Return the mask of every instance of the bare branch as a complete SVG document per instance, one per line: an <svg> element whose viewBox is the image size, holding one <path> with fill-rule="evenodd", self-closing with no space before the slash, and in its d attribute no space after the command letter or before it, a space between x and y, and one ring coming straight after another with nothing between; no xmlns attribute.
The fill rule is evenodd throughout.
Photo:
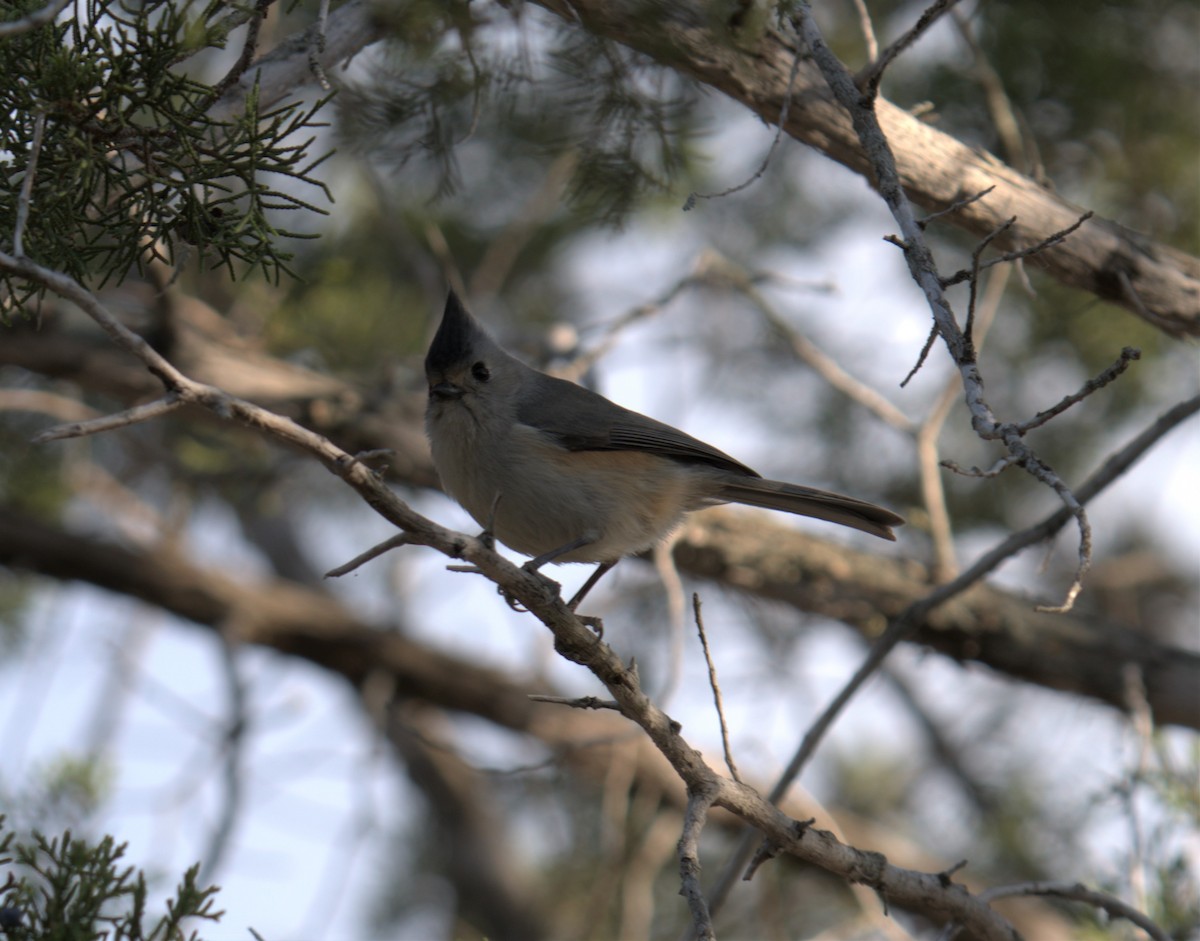
<svg viewBox="0 0 1200 941"><path fill-rule="evenodd" d="M631 309L605 326L602 334L586 351L575 357L566 366L552 371L555 376L577 382L614 346L621 332L634 323L660 312L685 290L696 285L709 283L714 279L712 257L705 252L697 261L693 270L670 286L656 298Z"/></svg>
<svg viewBox="0 0 1200 941"><path fill-rule="evenodd" d="M210 104L219 100L245 73L252 63L257 47L261 27L266 14L274 0L258 0L248 21L247 30L242 50L238 59L222 79L212 87L207 100Z"/></svg>
<svg viewBox="0 0 1200 941"><path fill-rule="evenodd" d="M926 361L939 335L938 326L934 324L931 329L914 365L900 384L900 388L904 388L920 370Z"/></svg>
<svg viewBox="0 0 1200 941"><path fill-rule="evenodd" d="M993 240L1009 230L1016 223L1016 217L1010 217L1005 223L989 234L977 245L972 254L971 276L969 280L969 295L967 319L964 331L964 335L967 341L978 350L974 337L974 324L978 285L980 274L980 259L982 254Z"/></svg>
<svg viewBox="0 0 1200 941"><path fill-rule="evenodd" d="M790 350L799 360L807 365L830 386L887 424L899 430L910 433L915 430L915 424L885 397L843 369L839 363L791 326L756 288L744 272L731 272L736 279L736 285L759 310L772 328L785 339Z"/></svg>
<svg viewBox="0 0 1200 941"><path fill-rule="evenodd" d="M220 634L222 672L228 697L228 716L221 745L223 756L222 780L224 789L217 821L212 830L207 848L201 856L204 863L200 873L206 882L218 870L231 841L235 827L244 805L244 785L243 752L249 720L246 686L240 674L237 659L237 625L232 623L225 625Z"/></svg>
<svg viewBox="0 0 1200 941"><path fill-rule="evenodd" d="M997 264L1009 261L1014 261L1035 255L1063 241L1093 216L1093 212L1087 211L1071 225L1054 233L1032 246L1008 252L983 264L981 267L985 269ZM951 276L942 280L943 287L948 287L969 280L973 273L971 269L962 269ZM1016 221L1015 216L1004 226L1007 231ZM995 237L993 234L988 241Z"/></svg>
<svg viewBox="0 0 1200 941"><path fill-rule="evenodd" d="M1113 381L1125 371L1133 361L1140 359L1142 353L1138 348L1125 347L1116 361L1097 376L1086 383L1077 393L1067 396L1054 406L1035 415L1033 419L1018 424L1019 432L1023 434L1044 424L1051 419Z"/></svg>
<svg viewBox="0 0 1200 941"><path fill-rule="evenodd" d="M927 215L918 221L919 226L924 230L933 222L941 218L954 213L985 197L995 191L996 187L994 184L974 194L957 200L948 206Z"/></svg>
<svg viewBox="0 0 1200 941"><path fill-rule="evenodd" d="M854 79L855 84L873 99L878 94L878 87L884 71L898 55L909 47L922 35L944 14L956 4L959 0L937 0L925 10L914 25L904 34L887 48L865 69Z"/></svg>
<svg viewBox="0 0 1200 941"><path fill-rule="evenodd" d="M1102 910L1111 917L1124 919L1142 929L1155 941L1171 941L1171 936L1144 914L1111 895L1091 889L1079 883L1029 882L994 888L981 892L980 897L989 900L1018 896L1045 896L1081 902ZM938 941L953 941L963 926L952 924L947 926Z"/></svg>
<svg viewBox="0 0 1200 941"><path fill-rule="evenodd" d="M891 867L879 854L865 853L837 841L832 834L798 825L745 785L716 774L682 736L680 725L650 701L642 690L635 673L568 608L547 583L497 555L485 541L447 530L413 512L363 464L319 436L273 413L185 376L137 335L120 324L98 299L63 275L0 252L0 264L69 297L98 322L120 346L139 358L170 392L226 420L268 432L273 437L305 449L356 490L381 515L404 530L411 543L430 546L451 557L464 559L518 600L553 631L556 649L566 658L586 666L604 683L622 713L636 723L669 761L692 795L701 795L702 807L720 806L742 817L782 850L871 887L895 903L924 907L933 892L940 910L960 919L983 941L1011 937L1008 923L960 887L947 888L936 876ZM978 565L970 573L929 595L890 626L885 638L905 637L913 621L982 575ZM681 864L690 857L682 846Z"/></svg>
<svg viewBox="0 0 1200 941"><path fill-rule="evenodd" d="M924 292L938 330L960 372L973 429L984 440L1002 440L1015 462L1038 480L1053 488L1076 518L1080 529L1079 567L1061 610L1069 609L1091 560L1091 532L1085 511L1059 476L1026 444L1012 423L999 423L985 398L984 386L968 324L967 332L961 331L943 291L950 281L941 277L901 185L892 151L871 105L858 92L844 66L826 44L807 1L799 0L794 21L798 33L803 37L835 97L846 110L875 173L878 190L900 226L903 250L914 280ZM1091 216L1087 212L1073 224L1027 249L1008 253L999 260L1018 260L1060 242ZM963 276L977 279L980 267L978 251L971 270ZM1011 226L1010 222L985 239L984 245Z"/></svg>
<svg viewBox="0 0 1200 941"><path fill-rule="evenodd" d="M778 803L809 760L840 713L896 646L911 636L931 611L967 589L1016 553L1057 533L1075 515L1065 507L1023 531L1013 534L981 556L965 571L906 607L877 640L860 666L822 713L810 726L796 751L767 797L772 804ZM1173 407L1104 463L1075 493L1079 501L1086 503L1119 477L1168 432L1200 410L1200 394ZM716 911L757 843L753 834L742 839L732 854L710 895L710 905Z"/></svg>
<svg viewBox="0 0 1200 941"><path fill-rule="evenodd" d="M41 432L32 439L33 444L43 444L51 441L85 436L113 430L160 417L175 410L184 404L184 400L173 392L162 398L121 412L85 421L57 425Z"/></svg>
<svg viewBox="0 0 1200 941"><path fill-rule="evenodd" d="M993 478L998 476L1009 467L1019 462L1019 458L1013 455L1005 455L999 459L989 468L985 470L974 466L970 468L964 468L951 460L942 460L939 465L961 476L979 478Z"/></svg>
<svg viewBox="0 0 1200 941"><path fill-rule="evenodd" d="M370 561L394 549L411 544L405 534L398 534L360 554L351 560L326 572L324 577L329 578L340 577L353 571Z"/></svg>
<svg viewBox="0 0 1200 941"><path fill-rule="evenodd" d="M687 900L693 921L693 936L700 941L717 941L708 905L700 882L699 837L710 809L717 795L715 790L694 791L690 789L685 812L683 832L679 842L679 852L681 879L681 893Z"/></svg>
<svg viewBox="0 0 1200 941"><path fill-rule="evenodd" d="M715 666L712 659L701 612L701 604L699 594L693 592L693 608L694 618L708 670L709 680L718 717L725 760L733 780L741 782L741 778L733 758L729 739L728 726L724 712L723 703Z"/></svg>
<svg viewBox="0 0 1200 941"><path fill-rule="evenodd" d="M325 52L330 4L329 0L320 0L317 20L312 36L309 48L309 67L319 86L326 92L332 91L333 87L321 63L321 55Z"/></svg>
<svg viewBox="0 0 1200 941"><path fill-rule="evenodd" d="M796 58L795 44L786 30L769 26L743 43L732 43L701 4L663 4L653 17L645 17L643 0L536 0L564 19L570 29L585 29L640 51L662 64L729 96L775 125ZM900 181L913 200L927 210L940 209L965 195L996 185L992 198L975 202L954 215L954 225L981 237L1013 214L1020 220L1004 248L1021 247L1075 221L1080 209L984 151L961 142L880 96L874 102L875 114L896 149ZM1140 316L1115 274L1124 270L1146 309L1153 311L1155 326L1175 336L1200 334L1200 260L1109 220L1093 219L1071 241L1052 247L1041 257L1046 275L1110 301ZM876 175L870 147L865 147L845 113L831 105L829 90L813 58L802 55L791 97L786 133L874 182ZM850 81L852 95L861 95Z"/></svg>
<svg viewBox="0 0 1200 941"><path fill-rule="evenodd" d="M694 208L697 201L722 198L739 192L749 187L764 175L784 135L793 96L792 92L800 65L800 55L797 49L793 62L776 125L776 130L770 146L759 167L751 176L740 183L719 192L711 193L690 192L682 208L686 212Z"/></svg>
<svg viewBox="0 0 1200 941"><path fill-rule="evenodd" d="M1035 141L1031 135L1024 132L1015 108L1004 87L1002 79L993 67L973 34L968 17L960 8L955 8L950 13L961 37L971 53L975 72L985 97L993 125L1002 144L1007 162L1023 172L1032 172L1035 178L1041 179L1043 175Z"/></svg>
<svg viewBox="0 0 1200 941"><path fill-rule="evenodd" d="M530 701L561 705L584 710L605 710L622 711L620 704L612 700L603 700L593 696L575 697L575 698L533 694L528 697Z"/></svg>
<svg viewBox="0 0 1200 941"><path fill-rule="evenodd" d="M958 399L958 379L952 375L946 382L937 400L917 431L915 439L923 499L929 518L929 530L934 550L932 582L941 583L954 577L958 571L952 530L939 461L938 440L952 406ZM977 351L981 350L989 330L996 316L1013 268L1010 264L1001 268L988 279L981 310L976 320L974 341Z"/></svg>
<svg viewBox="0 0 1200 941"><path fill-rule="evenodd" d="M24 257L23 237L30 207L38 160L42 144L45 125L45 114L39 110L35 118L34 129L27 164L18 199L17 210L13 238L13 252L18 257Z"/></svg>
<svg viewBox="0 0 1200 941"><path fill-rule="evenodd" d="M854 0L854 4L859 20L860 29L863 34L868 62L874 63L878 59L879 53L878 43L869 11L864 0Z"/></svg>
<svg viewBox="0 0 1200 941"><path fill-rule="evenodd" d="M684 650L684 636L686 627L684 586L676 564L673 550L678 540L680 532L676 531L655 545L652 551L653 564L662 584L666 597L670 637L668 666L661 688L658 692L658 699L665 709L673 697L681 680Z"/></svg>

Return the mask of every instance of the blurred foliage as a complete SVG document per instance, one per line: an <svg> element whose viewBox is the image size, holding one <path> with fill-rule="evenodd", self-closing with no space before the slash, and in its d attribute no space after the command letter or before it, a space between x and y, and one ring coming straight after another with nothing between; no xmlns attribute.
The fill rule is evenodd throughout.
<svg viewBox="0 0 1200 941"><path fill-rule="evenodd" d="M50 453L32 446L29 440L45 425L33 414L17 414L6 418L0 426L0 499L35 514L51 517L56 514L69 494L69 490L61 474L64 455L60 449Z"/></svg>
<svg viewBox="0 0 1200 941"><path fill-rule="evenodd" d="M313 173L321 160L310 153L324 100L308 106L294 100L260 111L256 87L247 97L241 114L217 118L209 110L226 88L190 78L178 65L204 49L223 48L231 30L251 18L253 6L207 2L127 3L123 0L90 0L51 24L0 40L0 73L14 79L0 84L0 146L11 167L0 179L0 213L10 234L15 230L22 187L35 160L31 205L24 229L23 252L39 264L65 272L78 281L118 282L153 259L180 264L194 246L201 260L221 266L233 277L246 265L278 280L291 256L279 244L280 237L311 237L279 226L280 211L325 212L294 192L308 188L326 192ZM0 281L6 295L5 315L38 290L6 273ZM10 20L43 6L40 0L22 0L4 6Z"/></svg>
<svg viewBox="0 0 1200 941"><path fill-rule="evenodd" d="M447 270L463 275L482 314L512 333L540 336L547 325L624 314L615 301L598 312L580 304L580 255L594 280L626 276L603 242L613 225L644 226L645 239L713 245L751 271L806 264L864 218L864 182L826 167L824 158L784 141L762 178L744 191L679 212L687 193L735 186L755 171L772 137L756 117L633 52L587 35L534 6L415 0L380 7L392 42L359 59L337 104L343 153L321 171L338 186L338 217L323 238L282 254L271 206L287 198L219 165L261 145L280 145L281 174L313 187L311 158L280 138L289 127L314 128L316 108L302 105L209 127L197 112L216 86L174 74L175 54L224 44L229 16L245 17L246 7L116 6L112 30L91 31L74 22L0 43L0 64L17 76L48 60L84 93L71 108L25 81L6 90L10 187L18 186L37 111L48 117L26 250L40 261L117 280L158 252L175 264L191 242L218 260L216 270L184 272L180 283L225 310L251 309L271 350L395 395L389 376L400 362L415 374ZM1197 249L1194 108L1195 65L1180 49L1197 7L1154 0L1096 7L984 0L971 19L979 41L1022 115L1051 180L1067 197L1186 249ZM1165 387L1160 361L1177 354L1177 344L1125 313L1034 274L1036 298L1011 287L983 356L989 393L1004 418L1023 418L1059 400L1133 344L1147 354L1123 378L1030 439L1052 465L1070 478L1092 468L1116 432L1179 390ZM672 339L705 357L703 393L746 412L761 408L782 458L816 468L847 468L898 507L919 504L910 454L907 438L885 431L797 365L741 295L720 289L689 292L670 312ZM536 815L539 843L513 847L563 919L598 938L618 924L616 888L660 808L654 795L633 794L619 833L599 809L609 796L539 775L511 775L488 791L507 812ZM100 459L120 466L119 479L164 504L187 492L195 517L212 515L196 494L240 506L279 488L294 468L262 439L174 417L121 435ZM1021 767L1002 766L986 779L996 801L966 847L938 846L1013 877L1060 871L1069 828ZM904 106L931 100L937 125L973 144L1001 151L967 52L950 31L921 41L888 72L883 92ZM855 753L834 768L840 804L897 827L920 810L936 771L925 756ZM731 933L767 909L781 937L854 905L844 886L776 861L722 917ZM433 814L416 813L402 836L400 877L379 892L381 925L430 908L432 882L446 877L447 838ZM986 483L946 477L955 525L967 536L1020 518L1056 498L1026 477L1012 473ZM0 445L0 476L9 492L52 512L66 501L56 450L24 447L36 425L7 419ZM1186 867L1168 857L1159 875L1164 922L1181 925L1196 906ZM675 936L683 919L673 858L649 880L659 936ZM112 88L84 68L82 49L122 51L139 36L159 52L139 62L122 59ZM862 41L851 4L822 5L836 47L852 64L861 62ZM97 155L114 137L153 150L160 176L134 165L124 181ZM943 439L947 456L986 467L992 456L954 414ZM784 295L796 328L823 345L820 298L803 291ZM910 25L921 5L869 0L883 42ZM947 270L966 262L973 240L940 226L931 231ZM227 284L244 263L277 275L290 266L303 280ZM287 510L306 523L328 506L329 491L306 491ZM1160 789L1163 802L1195 809L1195 794L1174 782ZM649 302L653 288L614 282L614 294ZM904 406L916 414L934 382L925 374ZM86 773L74 792L66 768L54 793L88 795ZM195 142L243 140L243 150L209 152ZM722 857L725 837L710 827L705 856ZM833 282L860 276L839 259L828 268ZM88 215L84 232L64 224L72 207ZM0 190L0 211L12 219L14 190ZM792 640L803 630L790 610L781 629ZM785 657L767 658L753 669L785 671ZM1130 543L1153 539L1130 522ZM772 690L795 682L791 676L771 675ZM635 627L667 619L657 608ZM1010 757L991 741L996 766ZM855 371L853 346L839 356Z"/></svg>
<svg viewBox="0 0 1200 941"><path fill-rule="evenodd" d="M87 830L111 789L113 773L102 760L63 753L35 769L18 793L0 793L14 826L23 831Z"/></svg>
<svg viewBox="0 0 1200 941"><path fill-rule="evenodd" d="M1007 2L983 0L970 17L970 28L988 64L998 75L1041 165L1029 168L1066 197L1186 251L1200 253L1200 172L1197 168L1196 145L1200 116L1193 105L1200 74L1197 42L1200 37L1200 6L1190 0L1149 0L1081 6L1022 0ZM885 80L884 93L906 107L926 99L935 105L936 123L944 130L1005 157L1004 147L995 129L970 54L959 39L952 54L928 57L920 44ZM912 20L913 5L886 0L870 4L882 42L890 41ZM849 34L854 26L846 21L842 34Z"/></svg>
<svg viewBox="0 0 1200 941"><path fill-rule="evenodd" d="M549 161L562 152L576 152L576 166L565 193L580 222L620 224L657 194L667 193L689 169L695 154L689 143L696 132L695 86L637 53L581 30L560 26L554 18L532 8L414 0L386 5L383 14L392 39L388 56L365 81L342 96L342 131L351 145L396 169L405 167L438 198L459 192L465 180L483 169L470 146L486 140L486 163L503 167L503 174L490 173L488 200L476 207L482 219L496 218L525 183L538 179Z"/></svg>
<svg viewBox="0 0 1200 941"><path fill-rule="evenodd" d="M166 900L167 913L147 923L147 884L144 872L119 865L127 848L106 835L94 844L73 837L68 830L54 839L35 832L29 841L16 839L12 831L4 832L5 817L0 814L0 866L7 870L7 879L0 886L0 930L8 941L81 941L100 937L112 941L182 941L199 937L190 919L216 923L222 914L213 910L216 887L202 888L197 884L199 864L186 871L174 894Z"/></svg>

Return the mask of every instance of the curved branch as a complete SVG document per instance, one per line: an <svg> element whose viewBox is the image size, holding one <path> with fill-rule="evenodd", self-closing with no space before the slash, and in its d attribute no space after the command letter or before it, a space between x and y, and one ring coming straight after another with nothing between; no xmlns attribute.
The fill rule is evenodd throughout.
<svg viewBox="0 0 1200 941"><path fill-rule="evenodd" d="M737 100L769 123L777 122L782 111L793 66L796 70L785 130L794 137L874 182L872 167L846 114L834 100L814 62L799 55L791 39L770 28L754 39L735 38L733 28L720 29L713 17L696 3L657 3L649 16L645 0L538 0L572 24L632 48ZM970 147L921 121L880 97L875 102L876 115L895 154L901 181L910 199L930 212L940 210L991 187L996 187L986 198L964 202L947 220L976 236L986 236L1014 215L1018 220L996 243L1005 249L1023 249L1071 225L1085 212L987 153ZM1112 221L1093 217L1069 240L1038 255L1047 275L1119 306L1172 335L1200 335L1200 260Z"/></svg>

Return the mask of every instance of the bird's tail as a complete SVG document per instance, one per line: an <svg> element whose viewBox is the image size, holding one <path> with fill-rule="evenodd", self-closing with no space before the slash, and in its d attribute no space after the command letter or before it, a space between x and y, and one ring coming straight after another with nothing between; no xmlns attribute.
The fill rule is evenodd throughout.
<svg viewBox="0 0 1200 941"><path fill-rule="evenodd" d="M719 499L826 520L860 530L892 541L896 538L891 527L904 524L904 519L891 511L859 499L813 488L760 478L747 478L725 481L718 495Z"/></svg>

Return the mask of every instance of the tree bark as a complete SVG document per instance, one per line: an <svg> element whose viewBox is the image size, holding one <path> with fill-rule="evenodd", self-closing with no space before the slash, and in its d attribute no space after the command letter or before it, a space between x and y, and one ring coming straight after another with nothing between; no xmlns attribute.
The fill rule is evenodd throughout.
<svg viewBox="0 0 1200 941"><path fill-rule="evenodd" d="M265 645L329 668L357 686L374 671L389 671L407 695L487 717L514 728L525 725L531 706L518 691L499 697L496 688L511 685L496 675L427 649L397 633L365 624L327 594L278 580L247 584L165 552L128 548L42 522L0 506L0 564L66 580L80 580L135 597L193 621L232 632L236 641ZM1017 679L1099 700L1120 709L1126 708L1124 670L1129 665L1139 669L1156 722L1200 729L1200 655L1094 619L1036 613L1030 602L980 584L932 613L914 639L954 659L976 661ZM846 623L869 637L879 633L891 617L924 592L923 567L907 560L882 558L730 513L711 511L694 518L675 552L682 570L766 598L780 600L800 610Z"/></svg>
<svg viewBox="0 0 1200 941"><path fill-rule="evenodd" d="M802 53L798 64L795 43L779 31L768 28L756 37L736 36L733 24L721 22L696 3L668 3L655 0L538 0L572 25L629 47L740 102L770 124L777 124L788 98L786 133L872 181L870 168L845 111L838 106L816 66ZM975 149L926 124L880 96L875 109L893 152L908 198L928 211L939 211L993 186L995 191L945 216L947 222L983 238L1013 216L1018 221L992 245L1006 250L1027 248L1074 224L1085 212L987 152ZM1029 263L1067 286L1086 291L1123 308L1173 336L1200 336L1200 260L1109 220L1093 217L1060 244L1044 249ZM797 70L789 96L788 83L794 64Z"/></svg>

